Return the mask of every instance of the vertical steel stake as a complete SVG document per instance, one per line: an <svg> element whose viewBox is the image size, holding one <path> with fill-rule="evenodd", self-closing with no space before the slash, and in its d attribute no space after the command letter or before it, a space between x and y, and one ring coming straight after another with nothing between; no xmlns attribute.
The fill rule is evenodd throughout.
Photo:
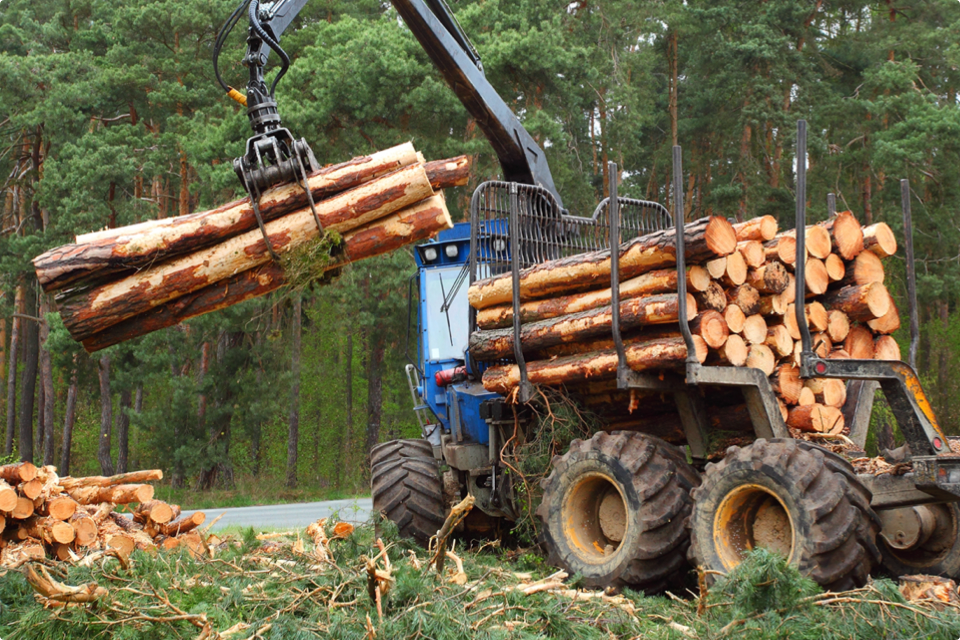
<svg viewBox="0 0 960 640"><path fill-rule="evenodd" d="M688 384L695 384L694 372L699 365L693 340L687 317L685 253L685 228L682 175L682 148L677 145L672 147L672 159L674 198L674 210L673 214L675 230L678 305L679 325L687 351L686 364L686 378Z"/></svg>
<svg viewBox="0 0 960 640"><path fill-rule="evenodd" d="M528 402L533 396L532 386L529 382L520 339L521 329L520 306L520 231L518 217L519 206L518 187L516 183L511 183L509 199L509 231L513 302L513 318L514 354L520 373L520 383L517 395L517 400L522 403Z"/></svg>
<svg viewBox="0 0 960 640"><path fill-rule="evenodd" d="M796 321L801 334L801 377L810 377L814 374L809 369L808 359L813 357L811 336L805 314L805 265L806 261L805 236L806 165L807 145L807 132L805 120L798 120L797 125L797 147L796 156L797 166L796 217L795 304Z"/></svg>
<svg viewBox="0 0 960 640"><path fill-rule="evenodd" d="M618 356L617 378L618 388L623 389L627 388L629 371L626 360L620 325L620 295L619 286L620 282L619 265L620 231L620 220L617 178L617 165L613 162L608 162L608 208L610 235L609 240L611 255L611 313L613 338Z"/></svg>

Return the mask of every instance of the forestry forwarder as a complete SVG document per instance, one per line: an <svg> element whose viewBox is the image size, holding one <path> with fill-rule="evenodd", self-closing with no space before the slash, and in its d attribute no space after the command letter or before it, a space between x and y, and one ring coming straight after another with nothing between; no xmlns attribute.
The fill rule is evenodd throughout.
<svg viewBox="0 0 960 640"><path fill-rule="evenodd" d="M847 460L819 446L790 437L769 381L759 369L704 366L689 356L684 378L635 373L626 364L620 327L618 251L611 254L613 336L619 357L617 388L660 392L673 396L683 429L686 451L637 430L597 434L588 441L577 441L553 465L537 515L543 523L543 542L552 562L582 576L586 584L659 589L688 571L687 559L709 571L728 572L750 548L770 545L824 587L836 590L862 584L878 564L891 573L960 574L960 456L953 455L911 366L895 361L821 359L814 353L803 305L797 304L796 319L802 336L801 377L845 379L848 399L842 410L854 444L863 448L876 389L882 389L906 440L913 471L904 475L858 475ZM690 354L695 352L686 311L683 219L674 220L662 205L617 196L616 169L611 162L609 193L590 217L568 216L555 187L543 152L484 77L480 58L442 0L391 0L396 9L491 143L504 171L504 181L483 183L472 196L470 224L462 223L417 248L418 322L417 357L406 370L424 439L391 441L373 448L371 459L373 506L397 524L401 532L425 545L442 525L451 503L469 494L477 501L463 526L472 533L487 533L518 517L511 477L500 459L501 447L517 429L533 429L521 406L533 398L520 345L519 270L547 260L600 249L658 230L675 228L680 328ZM255 135L234 167L253 198L273 184L302 180L314 164L309 148L281 127L271 90L290 62L278 45L280 34L308 0L282 0L262 5L250 1L247 63L251 77L245 102ZM465 349L476 318L467 301L467 283L509 271L513 276L514 353L522 378L515 405L482 387L479 376L488 363L476 362ZM718 464L705 464L711 427L697 387L724 387L742 392L756 438L748 446L731 448ZM913 354L918 340L908 185L902 181ZM806 132L804 122L798 123L797 229L805 228ZM805 299L805 233L796 234L796 300ZM284 65L268 92L262 73L270 49L279 53ZM683 211L680 148L674 147L674 211ZM226 36L248 4L242 3L216 40L215 60ZM221 80L233 99L245 98ZM760 531L778 530L773 539Z"/></svg>

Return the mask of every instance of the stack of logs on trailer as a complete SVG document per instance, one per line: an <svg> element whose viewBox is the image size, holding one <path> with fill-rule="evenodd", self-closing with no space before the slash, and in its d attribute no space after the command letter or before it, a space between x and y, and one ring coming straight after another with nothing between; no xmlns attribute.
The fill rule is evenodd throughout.
<svg viewBox="0 0 960 640"><path fill-rule="evenodd" d="M260 223L248 197L213 210L80 235L74 243L47 251L33 261L38 279L46 293L56 292L56 302L66 329L89 353L273 291L288 283L286 256L301 256L299 279L329 278L343 265L379 255L425 239L453 225L441 190L467 184L470 160L465 156L426 163L410 142L374 154L324 168L308 176L307 184L315 202L316 218L310 207L305 189L297 184L286 184L265 192L259 199ZM323 243L317 222L322 226L328 243Z"/></svg>
<svg viewBox="0 0 960 640"><path fill-rule="evenodd" d="M146 470L105 477L59 477L54 466L38 468L30 462L0 466L0 568L16 567L26 561L48 557L66 561L76 561L90 552L110 550L125 558L135 549L150 550L158 547L170 549L183 545L195 552L203 547L203 540L195 529L205 521L205 514L198 512L181 517L180 507L154 499L154 486L144 483L162 479L162 470ZM135 505L127 515L114 511L116 505Z"/></svg>
<svg viewBox="0 0 960 640"><path fill-rule="evenodd" d="M719 217L705 218L685 225L687 314L699 361L708 365L756 367L769 376L787 426L795 432L843 434L846 383L836 379L800 379L801 334L796 321L794 265L796 258L795 230L779 233L775 218L766 216L736 224ZM684 436L672 400L657 393L618 391L615 378L618 358L612 337L610 250L570 256L523 269L520 276L521 345L530 383L563 388L605 419L607 429L639 429L677 442ZM806 312L814 352L825 358L900 360L900 349L891 335L900 325L897 309L885 286L882 259L894 254L898 245L891 230L884 222L863 228L849 211L806 228ZM638 372L683 371L687 353L680 331L673 229L641 236L620 245L620 323L628 366ZM484 370L483 382L485 389L509 395L519 386L520 375L514 356L512 277L507 274L476 281L470 288L469 301L476 310L477 329L469 340L470 355L480 362L502 362ZM749 415L738 390L710 389L707 407L710 424L726 431L752 431Z"/></svg>

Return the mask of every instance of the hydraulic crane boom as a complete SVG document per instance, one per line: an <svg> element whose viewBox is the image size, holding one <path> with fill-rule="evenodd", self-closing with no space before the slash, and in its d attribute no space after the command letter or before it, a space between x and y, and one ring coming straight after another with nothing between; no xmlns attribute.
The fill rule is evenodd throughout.
<svg viewBox="0 0 960 640"><path fill-rule="evenodd" d="M506 181L540 186L549 191L562 208L562 199L557 191L544 153L483 74L479 57L470 45L443 0L392 0L393 5L469 113L473 116L496 152Z"/></svg>
<svg viewBox="0 0 960 640"><path fill-rule="evenodd" d="M539 186L550 192L562 209L562 200L556 189L544 152L485 77L479 56L443 0L391 0L397 11L469 113L475 119L497 155L506 181ZM309 0L278 0L271 2L251 1L247 13L250 22L247 53L243 62L250 70L245 104L256 136L249 141L247 154L236 162L237 172L246 186L253 186L259 191L279 182L291 181L297 177L296 157L301 155L304 166L312 163L312 155L303 141L295 141L281 125L272 90L289 65L289 59L279 46L280 36ZM239 19L247 5L244 1L221 29L214 52L214 64L218 80L226 91L236 99L238 94L220 78L216 61L226 36ZM263 70L271 49L281 57L282 67L269 89L264 80Z"/></svg>

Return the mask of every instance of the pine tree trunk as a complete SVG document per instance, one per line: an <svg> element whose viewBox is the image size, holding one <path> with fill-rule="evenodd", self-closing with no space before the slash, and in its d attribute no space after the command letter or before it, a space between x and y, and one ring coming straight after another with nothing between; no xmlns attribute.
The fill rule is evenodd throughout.
<svg viewBox="0 0 960 640"><path fill-rule="evenodd" d="M345 405L345 421L340 435L338 451L342 460L347 461L353 427L353 373L354 339L353 331L347 331L344 363L345 391L344 395ZM342 474L337 474L335 487L339 490L343 485L343 479Z"/></svg>
<svg viewBox="0 0 960 640"><path fill-rule="evenodd" d="M367 358L367 385L368 389L367 408L366 455L379 442L382 416L382 370L385 353L385 349L380 331L371 331L368 338L369 342L369 352Z"/></svg>
<svg viewBox="0 0 960 640"><path fill-rule="evenodd" d="M261 467L261 450L262 428L262 422L258 420L252 425L251 436L251 453L250 458L252 475L259 478ZM263 377L263 369L262 362L258 358L258 363L255 375L257 389L261 388ZM258 352L262 346L265 331L261 331L256 334L255 348Z"/></svg>
<svg viewBox="0 0 960 640"><path fill-rule="evenodd" d="M16 427L17 369L18 362L20 334L23 320L14 316L11 321L11 337L9 353L7 385L7 397L5 455L10 456L13 451L13 445ZM17 285L16 290L14 308L15 313L21 312L24 294L22 285Z"/></svg>
<svg viewBox="0 0 960 640"><path fill-rule="evenodd" d="M210 345L209 341L205 341L201 347L200 368L199 366L197 385L201 392L198 399L198 408L197 412L198 428L201 432L205 426L207 403L207 398L204 392L204 384L206 375L209 369L210 349Z"/></svg>
<svg viewBox="0 0 960 640"><path fill-rule="evenodd" d="M940 405L938 415L948 415L949 403L950 395L949 391L950 371L950 355L949 348L944 344L941 348L939 356L938 387L940 391ZM938 303L939 317L944 331L944 335L949 335L949 306L946 300L940 300Z"/></svg>
<svg viewBox="0 0 960 640"><path fill-rule="evenodd" d="M111 446L113 419L112 412L112 397L110 385L110 355L103 355L99 362L99 380L101 407L101 417L100 434L97 457L101 468L101 473L106 476L114 475L114 467L111 455Z"/></svg>
<svg viewBox="0 0 960 640"><path fill-rule="evenodd" d="M75 420L78 384L77 359L75 355L66 399L64 427L61 451L61 457L58 472L64 476L70 476L70 469L72 437Z"/></svg>
<svg viewBox="0 0 960 640"><path fill-rule="evenodd" d="M35 320L26 320L24 326L24 366L21 374L20 391L19 424L19 450L22 461L32 461L34 456L33 427L35 398L37 383L39 359L39 326ZM32 277L25 288L25 314L36 318L38 312L36 290Z"/></svg>
<svg viewBox="0 0 960 640"><path fill-rule="evenodd" d="M126 387L120 392L119 409L119 413L117 419L118 455L116 469L116 474L122 474L128 472L129 438L130 411L132 403L132 391Z"/></svg>
<svg viewBox="0 0 960 640"><path fill-rule="evenodd" d="M142 383L139 383L136 389L134 403L134 412L138 417L141 416L143 410L144 390ZM140 468L139 459L133 459L129 466L136 468Z"/></svg>
<svg viewBox="0 0 960 640"><path fill-rule="evenodd" d="M299 439L300 403L300 375L302 298L299 293L294 298L291 327L291 369L292 383L288 427L286 486L292 488L297 485L297 468Z"/></svg>
<svg viewBox="0 0 960 640"><path fill-rule="evenodd" d="M36 404L37 408L35 421L36 425L36 432L34 438L35 451L38 456L42 456L44 442L45 420L44 408L45 402L45 380L43 374L43 349L40 348L38 359L37 401ZM43 340L42 335L38 340L42 344Z"/></svg>
<svg viewBox="0 0 960 640"><path fill-rule="evenodd" d="M55 448L55 418L54 414L56 397L53 384L53 371L51 355L46 345L49 334L49 326L43 315L44 319L40 326L41 358L40 362L44 393L41 409L44 417L43 460L44 465L54 465L56 455ZM44 314L50 310L46 297L40 309Z"/></svg>
<svg viewBox="0 0 960 640"><path fill-rule="evenodd" d="M674 146L678 145L678 41L676 29L671 29L668 44L668 53L670 73L669 98L669 107L671 127L671 144Z"/></svg>

